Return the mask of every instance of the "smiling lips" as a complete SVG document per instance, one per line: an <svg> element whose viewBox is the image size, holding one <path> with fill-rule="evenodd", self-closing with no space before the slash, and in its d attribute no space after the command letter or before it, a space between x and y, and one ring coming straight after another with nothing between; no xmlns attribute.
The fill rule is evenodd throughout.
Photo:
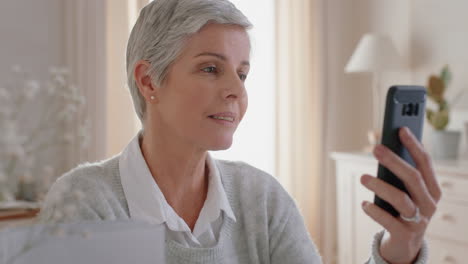
<svg viewBox="0 0 468 264"><path fill-rule="evenodd" d="M236 114L231 112L222 112L224 113L219 113L212 115L208 116L211 118L215 120L220 120L220 121L233 123L236 119Z"/></svg>

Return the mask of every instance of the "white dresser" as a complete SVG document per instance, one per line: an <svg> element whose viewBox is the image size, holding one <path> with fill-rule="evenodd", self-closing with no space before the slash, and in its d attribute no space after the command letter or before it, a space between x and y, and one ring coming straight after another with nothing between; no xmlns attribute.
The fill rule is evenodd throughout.
<svg viewBox="0 0 468 264"><path fill-rule="evenodd" d="M338 264L360 264L365 262L369 257L373 234L383 229L363 212L360 205L363 200L373 201L374 194L360 184L360 175L367 174L376 176L378 163L373 155L364 153L353 153L335 152L330 155L336 164L338 243ZM463 264L468 263L468 161L463 159L458 161L435 161L433 165L443 192L441 201L428 229L426 238L429 244L430 264Z"/></svg>

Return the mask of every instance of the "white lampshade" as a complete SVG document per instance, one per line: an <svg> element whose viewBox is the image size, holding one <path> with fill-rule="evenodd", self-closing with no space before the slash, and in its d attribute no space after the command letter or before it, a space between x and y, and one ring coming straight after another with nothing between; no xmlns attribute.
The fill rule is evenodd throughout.
<svg viewBox="0 0 468 264"><path fill-rule="evenodd" d="M362 72L371 73L379 73L385 70L395 70L402 67L401 59L393 43L389 37L382 35L368 33L363 36L345 68L345 72L350 73Z"/></svg>

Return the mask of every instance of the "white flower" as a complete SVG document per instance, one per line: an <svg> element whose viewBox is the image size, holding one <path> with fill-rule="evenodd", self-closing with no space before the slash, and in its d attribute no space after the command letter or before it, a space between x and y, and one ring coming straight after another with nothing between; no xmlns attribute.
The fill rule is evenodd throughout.
<svg viewBox="0 0 468 264"><path fill-rule="evenodd" d="M75 106L72 104L66 104L61 112L58 116L58 119L68 123L72 122L75 116L76 116L77 110L76 106Z"/></svg>
<svg viewBox="0 0 468 264"><path fill-rule="evenodd" d="M81 108L82 107L86 104L86 100L84 96L81 95L76 91L75 90L71 96L70 101L74 104L75 104L77 108Z"/></svg>
<svg viewBox="0 0 468 264"><path fill-rule="evenodd" d="M19 65L15 65L11 69L17 74L11 74L20 87L2 86L0 80L0 168L5 167L12 159L16 160L15 175L11 175L11 171L6 171L0 174L0 182L5 181L6 176L14 176L27 183L37 181L41 190L49 187L56 178L54 169L55 163L47 157L40 161L51 165L41 166L34 160L43 154L39 150L30 154L34 146L25 144L31 140L39 146L58 135L60 141L71 143L76 142L79 148L80 154L84 145L89 144L88 127L82 123L87 122L86 118L81 118L81 114L85 111L86 100L78 87L70 83L70 70L65 67L50 67L49 79L43 82L29 78L30 74ZM15 113L23 113L26 109L19 109L13 99L20 99L28 105L28 100L35 100L40 108L36 109L47 109L50 105L55 112L45 117L43 112L32 113L39 119L37 124L43 124L37 134L32 135L32 131L28 129L28 120L25 115ZM59 144L55 144L51 147L68 154L66 147ZM73 199L84 199L86 195L82 192L77 192ZM51 199L63 200L63 195L54 195ZM59 188L58 193L70 193L72 189L63 190ZM55 127L49 127L43 122L50 122ZM71 213L72 209L65 209L66 213ZM58 214L54 216L60 218L65 216Z"/></svg>
<svg viewBox="0 0 468 264"><path fill-rule="evenodd" d="M67 84L65 79L64 77L60 75L56 75L53 80L60 86L65 86Z"/></svg>
<svg viewBox="0 0 468 264"><path fill-rule="evenodd" d="M77 98L77 102L80 107L86 105L86 98L84 96L80 96Z"/></svg>
<svg viewBox="0 0 468 264"><path fill-rule="evenodd" d="M66 107L65 111L67 111L71 114L76 114L77 112L77 108L76 106L72 104L68 104Z"/></svg>
<svg viewBox="0 0 468 264"><path fill-rule="evenodd" d="M40 89L40 84L38 81L34 80L30 80L28 81L27 81L25 86L26 90L24 95L27 100L34 98Z"/></svg>

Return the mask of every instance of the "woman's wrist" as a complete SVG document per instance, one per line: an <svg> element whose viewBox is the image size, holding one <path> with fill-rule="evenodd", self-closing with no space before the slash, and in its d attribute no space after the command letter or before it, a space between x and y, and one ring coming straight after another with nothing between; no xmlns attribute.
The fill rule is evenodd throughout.
<svg viewBox="0 0 468 264"><path fill-rule="evenodd" d="M389 262L385 260L381 253L381 249L382 241L384 237L386 231L384 230L383 230L375 234L372 246L372 256L375 264L405 264L403 263L395 263ZM414 259L410 264L424 264L428 263L428 246L426 240L424 239L419 251Z"/></svg>

